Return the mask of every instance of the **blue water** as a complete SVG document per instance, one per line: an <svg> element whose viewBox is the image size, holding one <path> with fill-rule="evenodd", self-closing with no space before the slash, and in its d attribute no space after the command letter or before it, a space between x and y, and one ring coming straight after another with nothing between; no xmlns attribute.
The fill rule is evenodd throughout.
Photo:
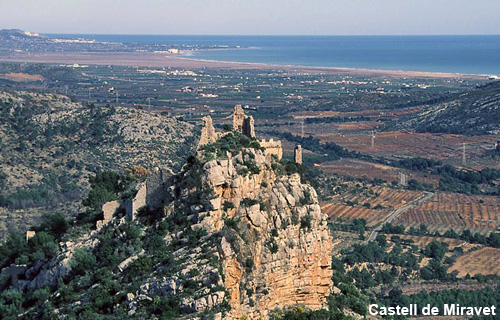
<svg viewBox="0 0 500 320"><path fill-rule="evenodd" d="M500 74L500 36L220 36L140 35L57 35L61 37L80 37L102 41L149 44L196 45L206 46L221 45L244 47L240 49L199 51L194 54L194 58L224 61L263 63L283 65L297 65L414 71L443 72L473 74Z"/></svg>

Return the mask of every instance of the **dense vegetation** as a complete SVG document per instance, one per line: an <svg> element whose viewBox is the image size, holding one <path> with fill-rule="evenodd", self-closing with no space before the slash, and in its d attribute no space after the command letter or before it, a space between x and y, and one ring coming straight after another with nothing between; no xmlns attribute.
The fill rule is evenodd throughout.
<svg viewBox="0 0 500 320"><path fill-rule="evenodd" d="M142 212L136 222L105 226L98 234L98 245L76 248L73 256L70 261L71 273L58 279L57 284L47 286L26 294L11 284L9 276L2 276L0 284L0 313L3 319L16 319L18 314L32 307L30 315L43 319L52 319L55 314L55 308L72 319L131 319L135 317L128 315L128 304L124 303L127 292L136 292L143 281L155 270L161 272L163 276L172 276L181 270L182 261L172 255L174 251L186 245L191 248L200 248L211 263L217 266L217 257L210 254L213 244L204 229L192 229L183 212L193 203L200 203L210 195L204 194L200 179L201 164L193 157L185 168L182 185L193 193L166 219L162 212ZM36 235L27 241L23 235L13 233L4 245L0 246L0 269L13 263L32 265L55 257L59 252L59 240L67 241L74 235L78 236L80 229L93 227L101 212L100 208L104 202L122 197L130 197L134 195L133 185L139 178L130 174L120 174L106 170L88 178L92 188L82 203L88 208L74 224L70 224L61 214L57 213L45 216L40 224L34 228ZM192 296L200 287L200 283L191 280L196 271L192 269L192 276L181 277L182 292L174 296L156 297L154 301L143 306L145 314L153 315L161 319L171 319L181 316L180 300ZM122 272L117 272L121 263L131 256L136 256ZM177 234L176 240L167 245L164 239L168 233ZM222 310L228 306L224 304L213 312ZM86 301L82 305L79 301Z"/></svg>

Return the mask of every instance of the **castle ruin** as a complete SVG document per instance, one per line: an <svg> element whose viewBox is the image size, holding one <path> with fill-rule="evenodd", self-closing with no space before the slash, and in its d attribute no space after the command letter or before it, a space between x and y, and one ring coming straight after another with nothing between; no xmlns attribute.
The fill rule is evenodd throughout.
<svg viewBox="0 0 500 320"><path fill-rule="evenodd" d="M278 160L281 160L283 155L282 148L282 144L280 140L276 140L276 141L272 138L269 140L261 139L259 142L260 146L265 148L265 155L268 156L274 155L277 156Z"/></svg>
<svg viewBox="0 0 500 320"><path fill-rule="evenodd" d="M254 124L254 117L246 115L241 105L235 105L233 113L233 130L242 134L250 138L256 138ZM223 133L216 133L211 117L208 116L203 118L203 125L201 133L200 140L198 144L198 148L206 144L214 143L218 139L225 134ZM260 145L265 148L265 155L268 156L275 155L281 161L283 154L281 141L272 139L269 140L263 139L259 140Z"/></svg>

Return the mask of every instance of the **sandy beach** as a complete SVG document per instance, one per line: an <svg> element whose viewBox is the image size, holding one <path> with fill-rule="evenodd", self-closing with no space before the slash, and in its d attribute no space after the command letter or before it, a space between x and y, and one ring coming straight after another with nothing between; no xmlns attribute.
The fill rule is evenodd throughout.
<svg viewBox="0 0 500 320"><path fill-rule="evenodd" d="M170 55L148 52L106 52L102 53L96 52L49 52L45 53L17 53L6 56L0 56L0 62L15 62L38 63L63 64L104 65L134 66L147 67L164 67L194 69L203 68L226 69L271 70L280 70L299 73L320 74L339 74L373 76L406 77L447 78L480 79L487 79L488 75L469 75L465 74L406 71L381 70L306 66L273 65L269 64L250 63L206 60L191 58L191 55Z"/></svg>

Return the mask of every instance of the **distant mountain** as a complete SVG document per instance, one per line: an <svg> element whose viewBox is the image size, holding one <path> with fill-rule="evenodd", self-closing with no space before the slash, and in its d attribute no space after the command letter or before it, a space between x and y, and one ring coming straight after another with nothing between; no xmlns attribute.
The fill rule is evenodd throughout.
<svg viewBox="0 0 500 320"><path fill-rule="evenodd" d="M436 105L429 106L413 117L401 123L389 125L388 128L398 128L413 129L419 132L451 133L472 135L491 134L500 134L500 81L495 81L471 90L467 92L454 95L445 101Z"/></svg>
<svg viewBox="0 0 500 320"><path fill-rule="evenodd" d="M4 29L0 30L0 39L7 39L26 38L46 38L46 37L39 34L21 30L17 29Z"/></svg>

